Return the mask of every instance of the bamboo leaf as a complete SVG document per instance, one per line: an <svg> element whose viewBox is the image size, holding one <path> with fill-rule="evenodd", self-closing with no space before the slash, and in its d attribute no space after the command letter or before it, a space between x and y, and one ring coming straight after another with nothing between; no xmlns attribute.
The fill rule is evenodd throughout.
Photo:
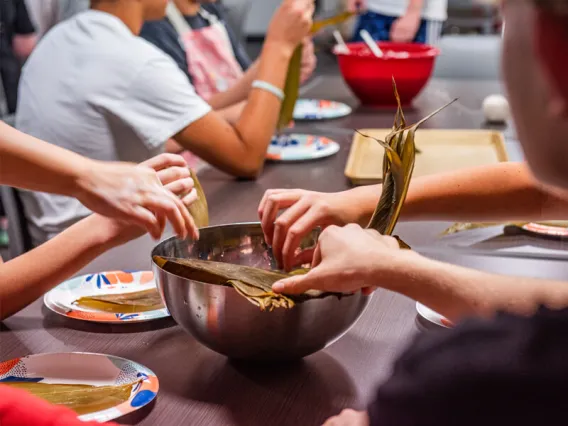
<svg viewBox="0 0 568 426"><path fill-rule="evenodd" d="M301 64L303 47L301 43L295 50L288 67L288 71L285 84L284 93L284 99L281 107L279 119L277 125L278 132L287 127L292 121L295 107L299 94L301 70ZM344 12L335 16L317 21L312 24L311 33L314 34L327 26L340 24L355 15L351 12Z"/></svg>
<svg viewBox="0 0 568 426"><path fill-rule="evenodd" d="M407 126L395 82L393 77L393 88L398 107L392 130L386 138L385 143L372 137L385 149L382 193L374 213L367 228L374 229L384 235L392 235L404 204L408 191L414 168L416 155L415 134L419 126L457 100L455 99L427 116L415 124ZM411 248L406 244L400 238L396 237L401 248Z"/></svg>
<svg viewBox="0 0 568 426"><path fill-rule="evenodd" d="M277 125L277 130L280 131L290 125L293 119L294 111L299 94L301 71L301 66L303 46L300 44L295 50L289 64L284 91L285 98L282 102L280 113Z"/></svg>
<svg viewBox="0 0 568 426"><path fill-rule="evenodd" d="M206 197L200 182L195 172L190 168L190 173L192 178L194 182L194 186L198 195L198 199L188 207L188 209L193 218L197 228L203 228L209 226L209 218L208 205Z"/></svg>
<svg viewBox="0 0 568 426"><path fill-rule="evenodd" d="M334 25L335 26L341 24L355 15L355 13L351 12L344 12L339 14L332 17L323 19L313 22L311 29L311 33L314 34L326 27Z"/></svg>

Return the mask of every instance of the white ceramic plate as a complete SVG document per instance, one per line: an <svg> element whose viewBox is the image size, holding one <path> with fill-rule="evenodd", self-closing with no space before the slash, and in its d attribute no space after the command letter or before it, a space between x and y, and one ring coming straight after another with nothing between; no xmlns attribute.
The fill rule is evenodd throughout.
<svg viewBox="0 0 568 426"><path fill-rule="evenodd" d="M52 311L63 316L81 320L103 323L122 323L143 322L168 317L169 313L166 308L144 312L112 313L93 310L74 305L75 301L81 297L98 295L119 294L148 290L156 286L152 271L109 271L77 277L66 281L50 291L44 297L44 303Z"/></svg>
<svg viewBox="0 0 568 426"><path fill-rule="evenodd" d="M416 309L418 313L422 318L431 323L444 328L452 328L453 326L452 322L447 319L443 316L432 310L426 306L418 302L416 304Z"/></svg>
<svg viewBox="0 0 568 426"><path fill-rule="evenodd" d="M267 153L266 158L273 161L297 161L314 160L331 156L339 152L340 148L339 144L326 137L320 136L301 134L287 134L273 137Z"/></svg>
<svg viewBox="0 0 568 426"><path fill-rule="evenodd" d="M300 99L296 102L293 119L298 121L317 120L322 120L335 119L347 116L352 113L352 108L343 103L328 100L306 99Z"/></svg>
<svg viewBox="0 0 568 426"><path fill-rule="evenodd" d="M159 387L159 382L157 377L152 371L137 363L121 358L108 355L84 353L52 353L33 355L14 359L0 363L0 383L28 381L52 384L80 384L98 386L123 385L139 381L133 388L129 400L111 408L79 416L80 421L88 421L107 422L137 410L151 402L156 397Z"/></svg>

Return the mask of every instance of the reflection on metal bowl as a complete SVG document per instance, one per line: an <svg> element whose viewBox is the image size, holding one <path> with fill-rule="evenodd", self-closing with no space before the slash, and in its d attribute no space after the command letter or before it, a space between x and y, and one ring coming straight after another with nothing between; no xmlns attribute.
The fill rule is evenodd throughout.
<svg viewBox="0 0 568 426"><path fill-rule="evenodd" d="M153 269L160 292L169 311L178 324L205 346L230 358L262 360L289 360L301 358L323 349L343 336L362 314L370 299L359 293L339 299L333 296L299 303L292 309L276 309L271 312L263 312L240 295L231 287L207 284L179 277L164 271L153 262ZM274 270L276 265L258 222L207 227L200 230L200 240L196 242L170 238L157 245L151 256L194 258L239 264ZM307 247L313 246L317 238L317 231L302 246Z"/></svg>

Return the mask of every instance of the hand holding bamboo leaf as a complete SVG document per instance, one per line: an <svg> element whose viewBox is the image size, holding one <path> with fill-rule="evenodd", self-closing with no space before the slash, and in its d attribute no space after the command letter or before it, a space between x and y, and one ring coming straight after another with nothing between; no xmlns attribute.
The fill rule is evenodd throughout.
<svg viewBox="0 0 568 426"><path fill-rule="evenodd" d="M299 96L299 90L301 82L301 67L303 48L302 44L298 44L290 61L286 81L284 92L285 97L283 101L277 126L277 130L280 131L288 126L292 122L295 105ZM338 25L353 16L354 14L350 12L345 12L336 16L318 21L313 22L310 33L314 34L327 26L334 25Z"/></svg>
<svg viewBox="0 0 568 426"><path fill-rule="evenodd" d="M383 169L383 180L382 193L378 205L367 228L375 229L383 235L392 235L408 191L414 167L416 154L415 137L417 128L456 100L450 102L413 125L407 126L395 82L393 77L393 88L398 106L392 131L386 137L386 142L374 138L385 150ZM401 245L408 246L397 237Z"/></svg>

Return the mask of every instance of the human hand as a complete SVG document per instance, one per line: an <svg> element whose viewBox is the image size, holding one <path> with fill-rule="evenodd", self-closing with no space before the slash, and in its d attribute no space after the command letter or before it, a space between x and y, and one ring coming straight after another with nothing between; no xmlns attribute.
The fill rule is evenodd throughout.
<svg viewBox="0 0 568 426"><path fill-rule="evenodd" d="M350 409L346 409L341 412L338 416L334 416L326 421L323 426L369 426L369 417L366 411L360 412Z"/></svg>
<svg viewBox="0 0 568 426"><path fill-rule="evenodd" d="M311 76L315 69L317 64L317 60L314 49L314 45L311 37L306 37L303 41L302 59L301 66L301 84L308 80Z"/></svg>
<svg viewBox="0 0 568 426"><path fill-rule="evenodd" d="M291 54L296 47L305 37L309 35L313 21L312 17L315 9L314 0L283 0L280 6L273 16L268 29L265 42L277 44L281 46L290 48L289 53Z"/></svg>
<svg viewBox="0 0 568 426"><path fill-rule="evenodd" d="M177 154L163 154L146 161L140 164L141 167L147 167L154 170L159 182L165 190L182 203L184 211L188 213L190 221L188 230L193 238L197 239L199 235L197 228L194 223L193 219L186 209L198 199L197 191L194 187L194 182L184 160L182 167ZM112 245L123 244L144 234L144 228L132 221L105 217L100 215L96 215L97 225L107 232L106 240L112 241ZM165 228L166 215L159 213L156 216L158 222L159 232L160 236Z"/></svg>
<svg viewBox="0 0 568 426"><path fill-rule="evenodd" d="M181 156L170 154L161 154L138 165L123 163L90 162L78 179L78 192L76 196L86 207L95 212L121 222L129 222L145 229L157 240L164 230L166 219L170 221L176 233L182 238L186 238L189 234L194 238L198 238L198 231L187 208L197 197L187 164Z"/></svg>
<svg viewBox="0 0 568 426"><path fill-rule="evenodd" d="M330 226L322 232L313 254L312 268L307 274L294 276L278 282L273 285L274 292L289 294L301 294L309 290L319 290L327 292L353 293L363 289L365 294L369 294L382 282L388 282L392 277L396 268L404 266L406 251L400 250L398 242L393 237L383 236L373 230L362 229L359 225L351 224L342 228L335 226Z"/></svg>
<svg viewBox="0 0 568 426"><path fill-rule="evenodd" d="M347 0L347 5L346 3L347 11L354 13L356 13L367 8L367 0Z"/></svg>
<svg viewBox="0 0 568 426"><path fill-rule="evenodd" d="M407 14L401 17L395 21L392 25L390 33L390 40L394 42L412 42L414 39L419 28L421 20L421 17L419 13L412 12L408 12Z"/></svg>
<svg viewBox="0 0 568 426"><path fill-rule="evenodd" d="M301 253L299 258L296 254L302 240L314 229L318 227L324 228L330 225L345 225L349 223L355 223L359 220L358 213L358 204L353 191L347 191L339 193L322 193L296 189L275 189L266 191L260 203L258 211L267 244L272 246L273 253L279 265L287 271L298 264L311 262L310 252ZM288 209L281 216L277 218L279 210Z"/></svg>

